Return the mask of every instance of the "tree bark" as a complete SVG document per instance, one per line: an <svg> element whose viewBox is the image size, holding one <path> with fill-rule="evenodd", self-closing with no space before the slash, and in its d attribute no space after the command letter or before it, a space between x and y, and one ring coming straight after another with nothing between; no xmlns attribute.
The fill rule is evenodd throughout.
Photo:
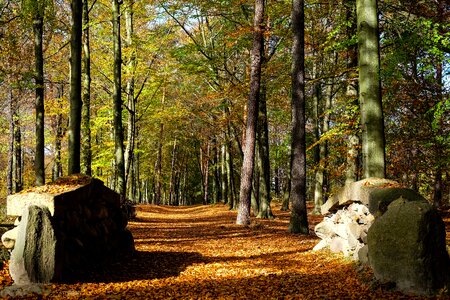
<svg viewBox="0 0 450 300"><path fill-rule="evenodd" d="M314 131L315 143L319 143L314 147L314 158L315 170L314 175L315 179L314 184L314 209L313 214L320 214L323 203L323 173L321 169L320 144L321 135L320 132L320 104L322 97L321 91L322 85L317 81L313 86L313 105L314 127Z"/></svg>
<svg viewBox="0 0 450 300"><path fill-rule="evenodd" d="M15 169L14 157L15 153L15 124L16 110L16 106L14 101L13 93L10 87L9 96L9 139L8 156L7 179L7 195L13 194L13 185Z"/></svg>
<svg viewBox="0 0 450 300"><path fill-rule="evenodd" d="M358 43L359 86L359 96L361 116L362 136L363 174L364 178L373 177L385 178L385 148L384 125L381 95L381 86L379 72L379 63L380 59L379 52L378 25L377 4L377 0L357 0L357 21Z"/></svg>
<svg viewBox="0 0 450 300"><path fill-rule="evenodd" d="M270 219L274 217L270 206L271 201L270 188L270 168L269 145L269 138L267 114L266 95L266 84L264 78L261 85L261 92L259 100L258 111L258 147L259 153L258 157L259 161L258 165L260 170L259 205L259 210L256 217L259 218Z"/></svg>
<svg viewBox="0 0 450 300"><path fill-rule="evenodd" d="M45 166L44 162L45 158L44 147L45 147L44 126L44 116L45 112L44 107L44 68L43 45L43 32L44 10L43 4L39 4L39 1L36 1L36 5L33 19L34 46L35 62L35 92L36 132L35 164L35 174L36 178L35 183L37 187L45 184Z"/></svg>
<svg viewBox="0 0 450 300"><path fill-rule="evenodd" d="M124 139L123 134L122 119L121 74L122 54L121 47L120 24L121 13L120 10L120 4L119 0L113 0L112 3L113 27L113 40L114 62L114 83L113 92L114 114L114 131L115 167L117 179L116 182L116 189L123 199L125 198L126 194L125 169L124 154L123 143Z"/></svg>
<svg viewBox="0 0 450 300"><path fill-rule="evenodd" d="M154 194L154 204L158 204L158 206L161 202L161 189L162 161L162 148L164 132L164 127L163 123L160 123L160 129L158 143L158 149L157 156L155 164L155 173Z"/></svg>
<svg viewBox="0 0 450 300"><path fill-rule="evenodd" d="M263 25L265 4L263 0L255 0L254 30L253 35L253 47L251 53L250 88L250 93L248 98L247 111L247 121L245 135L245 141L243 165L242 165L238 213L236 223L240 225L246 225L250 224L250 209L252 185L252 180L254 168L254 162L256 138L257 115L260 92L261 71L263 48L263 35L264 29Z"/></svg>
<svg viewBox="0 0 450 300"><path fill-rule="evenodd" d="M173 145L172 151L171 168L170 172L169 189L169 203L170 205L174 205L175 195L176 191L175 182L176 175L175 172L175 166L177 151L176 153L177 145L177 139L175 138Z"/></svg>
<svg viewBox="0 0 450 300"><path fill-rule="evenodd" d="M229 193L227 177L227 168L226 163L227 165L226 154L226 145L227 141L224 141L224 143L221 148L221 184L222 192L221 190L222 200L224 204L228 204L228 193Z"/></svg>
<svg viewBox="0 0 450 300"><path fill-rule="evenodd" d="M52 173L52 180L54 181L58 178L62 176L62 170L61 153L63 133L63 117L62 113L58 113L56 117L55 132L56 130L55 143L55 155L53 168ZM58 90L58 104L59 106L58 108L61 112L62 107L63 87L64 87L62 83L61 86Z"/></svg>
<svg viewBox="0 0 450 300"><path fill-rule="evenodd" d="M82 173L92 177L92 167L91 169L92 161L91 138L90 115L90 103L91 95L90 91L91 83L91 69L90 50L89 7L88 0L83 0L83 30L84 40L83 44L84 60L83 100L82 113L82 128L81 126L83 140L82 145L81 159L82 163Z"/></svg>
<svg viewBox="0 0 450 300"><path fill-rule="evenodd" d="M135 0L128 0L125 11L125 16L126 36L125 43L126 47L131 48L130 55L127 64L127 71L128 77L126 86L126 90L128 107L127 136L127 143L125 151L125 174L128 187L129 186L129 196L133 196L130 193L133 190L131 186L133 183L134 178L133 177L132 166L135 160L134 153L136 134L136 101L134 93L135 87L136 52L135 51L133 42L134 32L133 16L134 12L133 5Z"/></svg>
<svg viewBox="0 0 450 300"><path fill-rule="evenodd" d="M81 88L82 66L82 7L83 9L82 0L72 0L71 5L72 11L71 46L71 55L70 62L71 66L70 71L70 105L69 128L69 141L68 146L69 150L68 165L68 174L80 173L80 159L81 119L82 101Z"/></svg>
<svg viewBox="0 0 450 300"><path fill-rule="evenodd" d="M304 0L293 0L292 20L293 40L293 45L292 88L292 126L291 159L291 196L292 207L289 228L289 232L296 233L309 234L306 204L306 149L305 90L304 49Z"/></svg>

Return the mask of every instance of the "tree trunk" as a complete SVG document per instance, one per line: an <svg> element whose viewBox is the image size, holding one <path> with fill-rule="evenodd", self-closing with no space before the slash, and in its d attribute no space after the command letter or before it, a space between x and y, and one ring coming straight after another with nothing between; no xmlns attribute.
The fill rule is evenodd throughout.
<svg viewBox="0 0 450 300"><path fill-rule="evenodd" d="M9 96L9 134L10 140L9 138L8 157L7 180L7 195L13 194L13 190L15 169L14 157L15 153L15 124L16 112L17 108L16 107L12 90L10 87Z"/></svg>
<svg viewBox="0 0 450 300"><path fill-rule="evenodd" d="M135 52L133 40L134 34L134 29L133 18L134 10L133 8L134 0L128 0L125 11L126 37L125 41L126 47L131 48L130 55L127 64L127 70L128 76L126 88L128 108L127 137L127 145L125 151L125 169L127 184L129 187L129 193L132 192L133 176L132 176L132 166L135 160L134 153L136 134L136 101L134 93L135 87L136 52Z"/></svg>
<svg viewBox="0 0 450 300"><path fill-rule="evenodd" d="M304 78L305 74L304 65L304 0L293 0L292 22L293 36L293 45L292 88L292 124L291 169L291 196L292 208L289 226L289 232L296 233L309 234L306 203L306 150L305 89L305 85Z"/></svg>
<svg viewBox="0 0 450 300"><path fill-rule="evenodd" d="M348 184L354 182L358 180L357 176L358 172L358 158L359 152L358 154L359 143L359 139L357 135L349 135L348 138L347 154L346 175L346 182L344 183Z"/></svg>
<svg viewBox="0 0 450 300"><path fill-rule="evenodd" d="M176 192L175 187L175 180L176 176L175 171L176 153L177 143L177 139L175 138L173 145L172 152L171 167L169 185L169 203L170 205L174 205L174 201L175 197L174 196Z"/></svg>
<svg viewBox="0 0 450 300"><path fill-rule="evenodd" d="M313 214L321 214L321 207L323 204L323 193L322 195L323 187L323 174L321 169L320 160L320 141L321 137L320 132L320 109L319 109L321 97L321 84L318 82L316 82L313 87L313 98L314 102L313 105L314 127L314 131L315 143L319 143L314 147L314 160L315 170L314 175L315 179L314 184L314 207Z"/></svg>
<svg viewBox="0 0 450 300"><path fill-rule="evenodd" d="M231 151L232 147L232 143L230 140L227 142L226 149L226 172L227 176L228 194L228 201L230 210L236 208L236 197L235 193L236 193L235 189L236 189L235 185L234 176L233 157Z"/></svg>
<svg viewBox="0 0 450 300"><path fill-rule="evenodd" d="M256 216L257 216L259 212L260 196L260 183L261 179L260 168L260 161L258 151L256 151L255 156L255 167L253 175L253 183L251 197L251 209L255 217Z"/></svg>
<svg viewBox="0 0 450 300"><path fill-rule="evenodd" d="M113 24L114 71L114 85L113 92L114 114L114 133L115 165L117 176L116 185L116 189L123 199L126 195L125 169L124 156L123 142L122 111L121 84L121 70L122 58L121 47L120 24L120 18L121 14L120 9L120 4L119 0L113 0L112 4Z"/></svg>
<svg viewBox="0 0 450 300"><path fill-rule="evenodd" d="M83 137L81 157L82 165L81 172L89 176L92 176L92 170L91 166L92 162L91 139L90 114L90 100L91 96L90 92L91 82L90 42L89 19L89 7L88 0L83 0L83 30L84 40L83 44L84 60L84 69L83 92L82 122L81 132Z"/></svg>
<svg viewBox="0 0 450 300"><path fill-rule="evenodd" d="M269 145L269 138L267 114L266 97L266 84L264 78L261 85L261 94L259 100L258 111L259 109L258 118L258 147L259 153L258 157L259 161L258 165L260 171L259 206L259 210L257 214L257 218L270 219L274 217L270 206L271 199L270 190L270 168Z"/></svg>
<svg viewBox="0 0 450 300"><path fill-rule="evenodd" d="M158 142L158 149L157 156L155 164L155 176L154 191L153 204L155 204L159 205L161 202L161 186L162 164L162 149L164 130L164 126L162 122L160 125L159 139Z"/></svg>
<svg viewBox="0 0 450 300"><path fill-rule="evenodd" d="M34 42L35 64L35 91L36 131L35 165L36 186L40 186L45 184L45 166L44 162L45 158L44 147L45 147L44 128L44 116L45 112L44 107L44 71L43 42L43 31L44 9L43 5L41 5L36 1L37 4L34 12L33 23Z"/></svg>
<svg viewBox="0 0 450 300"><path fill-rule="evenodd" d="M209 200L209 164L210 148L210 144L208 141L207 143L206 158L201 159L200 163L202 164L203 182L203 187L204 185L203 192L203 202L205 205L208 204ZM200 146L200 151L202 151L201 147Z"/></svg>
<svg viewBox="0 0 450 300"><path fill-rule="evenodd" d="M229 193L227 177L227 168L226 163L227 165L226 154L226 147L225 143L228 141L224 141L224 143L221 148L221 184L222 192L221 190L222 200L224 204L228 204L228 193Z"/></svg>
<svg viewBox="0 0 450 300"><path fill-rule="evenodd" d="M80 173L80 148L81 114L82 107L81 88L81 84L82 70L81 66L82 56L82 0L72 0L71 4L72 12L71 46L71 56L70 61L71 65L70 72L70 105L69 128L69 141L68 146L69 150L68 165L68 174Z"/></svg>
<svg viewBox="0 0 450 300"><path fill-rule="evenodd" d="M244 156L241 174L240 192L239 199L239 208L236 223L240 225L246 225L250 224L250 210L252 183L252 179L254 168L255 147L258 105L260 94L261 68L263 49L263 35L264 29L263 25L265 4L263 0L255 0L254 32L253 33L253 47L251 53L250 88L250 92L247 107L247 121L245 135L245 139Z"/></svg>
<svg viewBox="0 0 450 300"><path fill-rule="evenodd" d="M220 163L220 152L218 146L217 140L218 139L214 138L213 143L213 170L214 174L213 187L213 203L215 204L219 202L220 201L221 193L221 188L220 184L221 182L220 178L221 178L219 161Z"/></svg>
<svg viewBox="0 0 450 300"><path fill-rule="evenodd" d="M347 149L346 180L346 184L357 181L359 177L360 138L357 134L359 130L356 125L352 130L352 134L348 134ZM357 33L357 25L355 13L355 2L350 0L345 0L344 4L346 7L346 20L351 26L347 27L347 38L350 39ZM354 72L350 72L349 75L346 96L352 100L350 105L357 105L358 85L353 83L354 81ZM355 69L358 67L357 50L357 45L353 45L347 48L347 65L348 69Z"/></svg>
<svg viewBox="0 0 450 300"><path fill-rule="evenodd" d="M373 177L385 178L385 146L384 127L379 70L379 63L380 59L379 52L378 25L377 4L377 0L357 0L358 57L359 73L359 96L361 116L362 136L363 174L364 178Z"/></svg>
<svg viewBox="0 0 450 300"><path fill-rule="evenodd" d="M53 168L52 173L52 180L54 181L58 178L62 176L62 170L61 153L63 134L63 116L61 112L63 103L62 105L63 90L64 86L62 83L61 86L58 90L58 106L59 112L56 117L55 132L56 130L55 143L55 155Z"/></svg>
<svg viewBox="0 0 450 300"><path fill-rule="evenodd" d="M327 201L330 188L328 178L328 172L327 174L328 166L328 160L329 150L328 141L326 140L322 143L320 143L320 158L319 169L320 173L319 184L322 188L322 194L323 204ZM329 130L330 126L330 111L332 107L333 99L333 83L331 79L325 90L326 92L324 96L325 98L325 111L321 126L322 130L322 134L326 134Z"/></svg>
<svg viewBox="0 0 450 300"><path fill-rule="evenodd" d="M283 199L281 210L282 211L289 211L290 198L291 186L291 181L289 177L284 188Z"/></svg>

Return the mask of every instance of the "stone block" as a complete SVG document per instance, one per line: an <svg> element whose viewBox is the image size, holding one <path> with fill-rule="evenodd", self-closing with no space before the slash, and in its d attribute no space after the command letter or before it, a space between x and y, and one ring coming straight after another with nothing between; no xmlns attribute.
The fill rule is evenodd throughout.
<svg viewBox="0 0 450 300"><path fill-rule="evenodd" d="M437 292L442 288L450 286L450 259L446 250L445 237L445 225L438 213L430 204L424 201L410 201L400 198L389 205L386 212L373 223L368 232L368 255L370 264L377 279L382 282L393 282L399 290L409 293L422 294L432 294Z"/></svg>

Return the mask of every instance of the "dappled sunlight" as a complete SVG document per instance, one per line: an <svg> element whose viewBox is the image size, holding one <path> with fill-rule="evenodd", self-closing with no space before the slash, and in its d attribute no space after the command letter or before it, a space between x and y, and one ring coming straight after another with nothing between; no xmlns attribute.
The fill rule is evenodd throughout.
<svg viewBox="0 0 450 300"><path fill-rule="evenodd" d="M414 299L403 294L370 288L370 279L365 279L356 271L353 262L339 255L324 251L312 252L311 250L318 241L314 234L307 236L287 233L290 212L281 212L277 207L273 208L277 219L271 220L253 219L252 224L248 226L235 226L236 211L231 211L224 205L183 207L147 206L137 207L137 219L129 222L129 226L135 238L136 252L134 256L126 261L109 265L102 269L96 269L79 282L72 284L50 284L43 298L56 299L63 297L79 299L90 298L155 299L177 298L182 299L272 299L276 298L299 299L333 298L338 299ZM323 217L309 215L312 227ZM2 285L10 285L11 281L3 280Z"/></svg>

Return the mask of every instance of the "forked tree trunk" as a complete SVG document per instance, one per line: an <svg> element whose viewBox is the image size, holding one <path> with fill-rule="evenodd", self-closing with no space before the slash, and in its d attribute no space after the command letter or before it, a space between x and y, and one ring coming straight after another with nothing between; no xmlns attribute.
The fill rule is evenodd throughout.
<svg viewBox="0 0 450 300"><path fill-rule="evenodd" d="M252 181L254 169L254 162L256 138L258 104L260 93L261 70L263 49L263 34L264 30L263 25L265 4L263 0L255 0L254 30L253 35L253 47L251 53L250 88L250 92L247 107L247 121L245 133L245 141L243 165L242 165L238 213L236 223L240 225L246 225L250 224L250 212Z"/></svg>

